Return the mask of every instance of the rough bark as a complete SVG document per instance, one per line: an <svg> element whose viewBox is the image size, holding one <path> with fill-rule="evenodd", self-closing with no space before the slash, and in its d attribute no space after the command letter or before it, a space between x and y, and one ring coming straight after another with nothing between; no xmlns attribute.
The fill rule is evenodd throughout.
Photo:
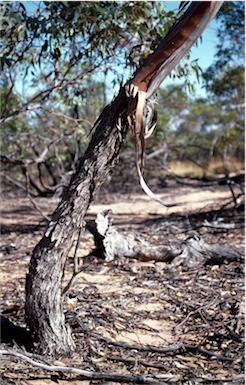
<svg viewBox="0 0 246 385"><path fill-rule="evenodd" d="M65 264L68 254L78 233L84 225L83 220L96 188L100 186L116 160L128 129L126 117L126 97L123 88L115 101L105 109L96 125L96 129L88 149L80 163L76 172L72 179L68 188L63 195L62 200L53 214L45 234L33 251L28 274L26 280L26 320L35 341L37 350L42 353L55 355L68 354L75 348L69 327L65 323L62 296L62 283ZM121 130L117 124L119 114L121 114Z"/></svg>
<svg viewBox="0 0 246 385"><path fill-rule="evenodd" d="M133 124L136 117L138 122L140 107L135 114L137 103L141 102L141 110L143 110L143 104L157 89L159 85L188 50L201 34L212 17L219 8L213 6L213 2L205 2L207 6L199 6L200 2L196 2L196 6L189 7L187 14L189 18L186 27L192 19L192 14L200 14L199 18L201 22L192 27L192 37L188 30L184 36L184 18L177 22L175 29L175 35L171 35L171 40L172 49L169 56L165 54L165 46L170 43L168 35L156 50L157 55L153 54L150 59L142 69L144 73L144 79L141 78L141 68L133 79L128 84L128 89L135 91L126 96L125 89L121 89L118 96L110 106L106 107L94 127L94 133L88 148L73 177L68 188L64 193L61 202L53 214L45 234L33 251L28 274L26 280L26 321L35 342L38 352L53 355L69 354L75 347L69 327L65 323L62 299L62 283L66 259L74 240L84 225L83 219L95 192L102 183L113 166L122 147L124 139L129 128L128 123ZM141 95L140 83L143 84L147 76L146 93ZM157 66L153 65L158 55ZM151 91L147 89L151 83Z"/></svg>
<svg viewBox="0 0 246 385"><path fill-rule="evenodd" d="M107 213L98 213L96 221L89 221L86 228L93 234L96 248L94 252L97 256L102 258L109 262L114 260L119 262L126 261L126 259L133 259L140 260L145 262L149 261L162 262L171 262L176 266L183 264L189 268L194 267L198 267L207 264L219 264L242 260L244 255L244 251L232 246L226 244L222 245L218 244L208 244L199 236L188 237L182 241L175 240L172 244L168 238L166 245L162 244L155 244L151 243L135 233L124 233L119 231L113 227Z"/></svg>

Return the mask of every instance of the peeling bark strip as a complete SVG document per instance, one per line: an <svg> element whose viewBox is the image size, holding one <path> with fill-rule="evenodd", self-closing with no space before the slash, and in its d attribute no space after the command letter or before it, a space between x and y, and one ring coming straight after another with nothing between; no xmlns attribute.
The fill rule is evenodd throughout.
<svg viewBox="0 0 246 385"><path fill-rule="evenodd" d="M171 28L167 35L161 42L155 51L147 58L142 67L138 70L131 83L135 85L140 91L146 92L146 98L148 98L156 92L162 82L170 73L173 68L179 63L182 58L202 34L209 23L219 10L223 3L223 1L199 1L195 2L192 2L188 9L175 25Z"/></svg>
<svg viewBox="0 0 246 385"><path fill-rule="evenodd" d="M44 354L56 355L69 354L75 347L69 327L65 323L62 299L62 288L64 270L67 257L75 239L84 225L83 220L95 192L104 181L108 173L113 167L121 150L126 135L129 130L129 113L133 119L136 105L134 98L129 112L129 99L126 95L125 89L121 87L119 94L113 102L105 108L94 126L92 138L87 150L80 162L68 188L64 193L61 202L55 211L44 235L33 251L26 280L26 321L35 342L37 351ZM141 91L146 92L147 99L156 90L163 75L167 76L182 57L187 50L179 49L186 41L189 48L194 42L194 26L200 23L196 35L197 39L221 3L207 2L203 3L199 2L194 4L187 10L188 19L184 16L171 30L152 56L147 60L145 64L136 74L131 83ZM186 31L182 30L185 24ZM174 55L177 49L179 54ZM137 114L139 120L141 114ZM152 75L157 73L157 77ZM194 25L194 16L196 21Z"/></svg>
<svg viewBox="0 0 246 385"><path fill-rule="evenodd" d="M196 41L205 29L207 25L216 14L224 2L204 2L193 2L185 13L176 24L172 27L167 35L161 42L157 48L147 59L131 81L126 86L126 91L129 98L128 109L128 122L133 132L136 156L136 165L141 187L147 195L162 205L167 207L171 207L175 205L163 201L154 194L147 185L144 179L143 174L145 150L145 139L150 136L156 126L155 122L151 128L147 127L143 118L145 108L149 99L156 91L160 85ZM133 100L135 100L136 108L133 108Z"/></svg>

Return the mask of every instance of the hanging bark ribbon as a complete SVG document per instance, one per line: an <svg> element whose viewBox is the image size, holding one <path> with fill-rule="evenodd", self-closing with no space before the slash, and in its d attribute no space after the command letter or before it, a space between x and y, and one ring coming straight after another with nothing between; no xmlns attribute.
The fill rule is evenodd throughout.
<svg viewBox="0 0 246 385"><path fill-rule="evenodd" d="M144 110L146 106L147 101L146 96L146 92L137 90L137 87L134 86L130 88L126 88L126 93L129 98L128 109L128 122L131 128L133 134L133 138L135 147L136 165L137 170L139 178L140 184L144 192L150 197L162 205L166 207L172 207L177 205L177 204L165 202L160 198L149 188L144 179L143 174L144 165L145 143L145 139L150 136L154 129L156 124L154 122L152 126L146 126L143 118Z"/></svg>
<svg viewBox="0 0 246 385"><path fill-rule="evenodd" d="M210 1L192 2L187 10L174 25L170 30L167 35L160 43L156 49L148 58L140 69L136 73L132 80L125 86L126 94L128 98L128 112L127 110L128 121L133 133L136 157L136 164L141 186L147 195L161 204L167 207L175 206L175 204L171 204L164 202L151 191L144 180L143 175L145 148L145 139L151 135L155 127L155 123L150 127L145 125L144 116L144 112L150 98L157 90L163 81L202 34L210 21L216 14L224 2Z"/></svg>

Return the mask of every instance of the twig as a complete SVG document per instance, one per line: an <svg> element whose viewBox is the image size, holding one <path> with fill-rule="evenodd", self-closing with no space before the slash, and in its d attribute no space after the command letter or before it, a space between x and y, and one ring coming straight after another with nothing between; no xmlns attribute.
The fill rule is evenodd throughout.
<svg viewBox="0 0 246 385"><path fill-rule="evenodd" d="M45 100L55 91L61 92L64 88L66 88L70 85L76 84L80 81L84 80L89 74L93 73L100 72L100 67L103 62L103 58L100 63L96 64L86 72L69 80L66 77L70 70L74 65L73 63L68 67L66 71L63 75L63 79L57 84L51 84L49 88L44 89L32 97L29 101L25 103L18 109L12 112L7 116L0 118L0 124L9 122L10 121L17 116L26 112L41 108Z"/></svg>
<svg viewBox="0 0 246 385"><path fill-rule="evenodd" d="M41 363L36 361L24 354L19 352L12 349L6 350L8 349L0 349L0 355L9 355L20 358L22 360L26 361L32 365L48 371L57 372L76 374L82 379L101 380L106 380L120 382L130 383L132 382L138 384L146 384L167 385L169 382L161 382L153 378L149 378L146 376L136 376L105 373L103 372L95 372L84 370L78 368L67 366L56 365L48 364Z"/></svg>
<svg viewBox="0 0 246 385"><path fill-rule="evenodd" d="M209 303L198 308L194 310L189 312L183 321L178 324L174 327L174 329L178 328L184 324L190 317L190 316L198 313L202 310L207 308L215 304L215 303L217 299L216 297L215 299L214 299Z"/></svg>
<svg viewBox="0 0 246 385"><path fill-rule="evenodd" d="M228 202L221 206L221 210L225 209L225 208L231 204L231 203L235 201L232 199L231 198ZM239 193L236 197L236 201L241 197L245 195L244 193ZM236 208L240 207L240 203L233 206L235 207Z"/></svg>
<svg viewBox="0 0 246 385"><path fill-rule="evenodd" d="M42 216L45 220L50 221L51 218L45 214L43 212L40 208L36 203L33 198L32 198L30 194L27 195L29 196L27 196L30 201L34 207Z"/></svg>
<svg viewBox="0 0 246 385"><path fill-rule="evenodd" d="M43 213L43 212L36 203L33 199L31 195L30 188L30 178L29 173L26 169L25 171L26 183L26 188L27 196L30 201L34 207L42 216L45 220L50 221L50 217Z"/></svg>
<svg viewBox="0 0 246 385"><path fill-rule="evenodd" d="M243 223L239 224L235 223L221 223L223 224L215 223L211 223L207 220L205 219L202 225L204 227L217 229L228 230L235 230L241 228L243 228L244 224Z"/></svg>
<svg viewBox="0 0 246 385"><path fill-rule="evenodd" d="M124 363L133 365L135 362L135 358L124 358L120 356L113 355L111 356L107 356L108 360L110 360L118 362L122 362ZM166 367L164 364L160 363L151 363L153 362L138 359L138 364L140 364L146 367L151 367L159 369L166 369Z"/></svg>
<svg viewBox="0 0 246 385"><path fill-rule="evenodd" d="M199 376L190 378L189 380L193 382L194 381L201 380L206 381L203 383L214 382L218 382L221 384L226 382L230 383L239 384L239 382L237 382L245 379L244 374L238 374L240 375L235 375L230 377L224 378L219 377L203 376Z"/></svg>
<svg viewBox="0 0 246 385"><path fill-rule="evenodd" d="M71 277L68 283L64 289L63 290L62 295L64 296L66 293L70 288L75 278L78 274L84 270L83 268L81 269L79 269L79 262L77 254L81 238L82 232L85 228L85 223L82 223L81 227L80 227L78 236L74 253L74 258L73 256L74 261L73 266L73 272Z"/></svg>
<svg viewBox="0 0 246 385"><path fill-rule="evenodd" d="M221 361L227 361L231 362L235 360L235 358L231 358L220 355L210 351L202 347L180 343L164 347L160 347L149 345L132 345L122 341L113 341L105 337L92 332L90 336L98 339L105 342L110 345L121 347L125 349L141 351L153 352L160 353L177 352L183 349L194 353L194 351L208 356L213 357ZM76 321L77 319L80 325L79 318L80 317L76 317ZM86 330L84 332L89 334Z"/></svg>
<svg viewBox="0 0 246 385"><path fill-rule="evenodd" d="M45 107L43 107L43 110L46 111L52 115L65 119L72 121L78 124L78 125L83 122L84 122L88 123L92 128L93 125L89 120L85 119L77 119L65 114L59 113L57 113Z"/></svg>
<svg viewBox="0 0 246 385"><path fill-rule="evenodd" d="M244 318L244 302L242 302L239 306L239 312L236 318L237 319L235 332L238 336L240 333L240 331L242 327L242 325Z"/></svg>
<svg viewBox="0 0 246 385"><path fill-rule="evenodd" d="M237 206L237 201L236 196L233 189L232 184L233 186L233 181L232 183L228 177L227 182L227 184L229 188L232 195L233 201L235 206Z"/></svg>
<svg viewBox="0 0 246 385"><path fill-rule="evenodd" d="M106 337L101 336L96 333L90 333L90 336L98 339L99 340L103 341L109 345L111 345L121 347L125 349L150 352L162 353L166 353L179 350L184 346L182 343L165 347L161 347L149 345L134 345L121 341L113 341L109 339ZM76 317L77 321L78 317Z"/></svg>
<svg viewBox="0 0 246 385"><path fill-rule="evenodd" d="M22 185L22 184L17 181L16 181L12 178L7 175L6 175L3 173L1 173L1 177L5 178L7 180L24 191L26 192L26 187Z"/></svg>
<svg viewBox="0 0 246 385"><path fill-rule="evenodd" d="M232 362L237 358L232 358L221 355L214 352L212 352L202 347L190 345L184 345L185 350L190 351L195 351L204 355L206 355L212 358L215 358L221 361L225 361Z"/></svg>

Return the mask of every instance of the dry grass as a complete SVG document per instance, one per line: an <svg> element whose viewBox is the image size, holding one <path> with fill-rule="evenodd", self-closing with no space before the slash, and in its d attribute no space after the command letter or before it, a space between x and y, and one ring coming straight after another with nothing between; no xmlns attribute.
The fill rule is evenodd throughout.
<svg viewBox="0 0 246 385"><path fill-rule="evenodd" d="M197 165L193 162L189 161L173 161L169 163L169 167L174 174L180 177L184 177L197 178L199 179L204 177L208 178L212 178L220 175L225 175L226 171L232 172L236 172L244 168L244 163L237 159L229 159L225 165L222 159L217 158L207 163L205 161L202 165Z"/></svg>

